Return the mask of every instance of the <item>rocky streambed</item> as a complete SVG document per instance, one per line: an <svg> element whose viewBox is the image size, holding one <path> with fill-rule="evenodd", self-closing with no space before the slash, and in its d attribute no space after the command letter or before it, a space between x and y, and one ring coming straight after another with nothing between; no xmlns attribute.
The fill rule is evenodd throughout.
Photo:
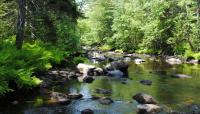
<svg viewBox="0 0 200 114"><path fill-rule="evenodd" d="M10 100L4 101L3 105L0 108L0 114L23 114L88 114L152 114L200 114L200 95L199 91L200 85L200 67L197 62L193 63L187 61L176 57L159 57L147 55L133 54L110 52L101 52L97 50L87 50L85 54L91 62L87 63L81 63L76 66L76 68L69 69L65 68L53 69L42 75L43 82L39 90L33 90L32 94L24 95L20 95Z"/></svg>

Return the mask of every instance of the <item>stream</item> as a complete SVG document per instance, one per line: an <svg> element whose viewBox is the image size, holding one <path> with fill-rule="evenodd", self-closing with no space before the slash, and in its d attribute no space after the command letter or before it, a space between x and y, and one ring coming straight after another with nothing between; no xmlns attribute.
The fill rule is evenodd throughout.
<svg viewBox="0 0 200 114"><path fill-rule="evenodd" d="M50 105L47 101L46 97L43 92L44 90L35 90L31 92L34 94L26 95L21 95L17 98L20 102L14 105L10 101L6 101L0 105L0 114L80 114L82 110L89 108L93 110L95 114L136 114L137 105L138 103L132 99L133 95L140 93L145 93L153 96L159 103L159 104L167 109L174 110L182 112L192 113L194 107L199 109L200 103L200 65L181 64L179 65L170 65L158 60L159 61L153 61L147 58L146 58L144 63L136 64L132 61L129 62L129 68L128 70L129 78L125 79L121 79L112 77L102 76L95 77L95 81L90 84L85 83L81 83L76 80L69 80L63 85L54 86L49 90L53 91L65 93L81 93L83 96L83 98L78 100L74 100L68 105ZM97 100L92 100L91 98L93 95L98 96L106 96L112 98L115 102L109 105L104 105L100 104ZM184 79L172 78L170 74L186 74L193 77L188 79ZM113 93L104 95L95 93L94 90L100 88L105 89L113 91L111 92ZM139 82L142 80L152 80L152 86L144 85ZM159 114L166 114L164 111Z"/></svg>

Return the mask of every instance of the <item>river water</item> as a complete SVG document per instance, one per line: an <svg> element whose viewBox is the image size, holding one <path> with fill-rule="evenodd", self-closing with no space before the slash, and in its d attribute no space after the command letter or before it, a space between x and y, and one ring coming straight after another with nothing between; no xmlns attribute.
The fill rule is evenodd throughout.
<svg viewBox="0 0 200 114"><path fill-rule="evenodd" d="M135 114L136 110L137 102L132 100L132 96L138 93L144 93L152 95L159 103L159 104L167 109L181 111L190 113L192 109L187 107L200 106L200 65L191 65L187 64L177 65L170 65L163 62L157 61L152 61L148 59L145 63L139 64L135 64L134 62L130 62L129 71L129 79L120 79L108 77L96 77L96 79L93 83L89 84L84 83L80 83L75 80L68 81L65 85L52 87L50 90L65 93L80 93L84 95L83 99L78 100L74 100L71 104L67 105L48 105L46 97L41 91L34 91L29 95L22 95L18 98L20 104L12 105L9 100L0 105L0 114L80 114L81 110L89 108L94 110L95 114ZM111 97L114 101L114 103L110 105L103 105L98 102L98 100L91 100L92 95L101 96L106 96ZM94 90L99 88L112 90L112 94L108 95L103 95L94 93ZM178 74L187 74L193 77L189 79L176 79L171 77L171 74ZM150 86L140 84L140 80L150 80L154 83Z"/></svg>

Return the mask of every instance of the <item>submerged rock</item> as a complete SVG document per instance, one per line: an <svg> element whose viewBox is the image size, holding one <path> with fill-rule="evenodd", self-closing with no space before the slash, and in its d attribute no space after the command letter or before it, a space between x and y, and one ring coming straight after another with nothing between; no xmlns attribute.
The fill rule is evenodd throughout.
<svg viewBox="0 0 200 114"><path fill-rule="evenodd" d="M99 102L104 105L108 105L114 102L111 98L105 97L102 98L101 99L100 97Z"/></svg>
<svg viewBox="0 0 200 114"><path fill-rule="evenodd" d="M72 101L68 99L67 95L62 93L57 92L53 92L49 95L51 96L52 103L57 104L67 105L68 104Z"/></svg>
<svg viewBox="0 0 200 114"><path fill-rule="evenodd" d="M140 83L146 85L152 85L152 81L150 80L141 80Z"/></svg>
<svg viewBox="0 0 200 114"><path fill-rule="evenodd" d="M97 100L101 98L98 96L92 95L91 99L93 100Z"/></svg>
<svg viewBox="0 0 200 114"><path fill-rule="evenodd" d="M141 93L139 93L133 96L134 101L135 99L138 103L143 104L157 104L157 101L151 96L147 94Z"/></svg>
<svg viewBox="0 0 200 114"><path fill-rule="evenodd" d="M101 89L97 89L96 88L95 93L102 94L112 94L112 91L111 90Z"/></svg>
<svg viewBox="0 0 200 114"><path fill-rule="evenodd" d="M137 108L137 114L156 114L162 111L162 108L160 106L153 104L140 104L142 105L138 105Z"/></svg>
<svg viewBox="0 0 200 114"><path fill-rule="evenodd" d="M93 110L89 109L85 109L81 111L81 114L94 114Z"/></svg>
<svg viewBox="0 0 200 114"><path fill-rule="evenodd" d="M191 76L183 74L173 74L172 77L175 78L183 78L181 79L186 78L193 78Z"/></svg>
<svg viewBox="0 0 200 114"><path fill-rule="evenodd" d="M108 71L107 75L109 76L118 77L119 77L119 78L124 76L124 73L119 70L114 70L112 71Z"/></svg>

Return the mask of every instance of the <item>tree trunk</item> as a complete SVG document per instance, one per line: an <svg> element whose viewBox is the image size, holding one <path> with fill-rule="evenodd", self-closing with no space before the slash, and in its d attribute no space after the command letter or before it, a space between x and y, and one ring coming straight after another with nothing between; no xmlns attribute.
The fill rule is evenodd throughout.
<svg viewBox="0 0 200 114"><path fill-rule="evenodd" d="M17 49L21 49L23 44L24 37L24 33L25 21L25 0L17 0L18 6L19 6L18 15L17 29L16 42L16 47Z"/></svg>

